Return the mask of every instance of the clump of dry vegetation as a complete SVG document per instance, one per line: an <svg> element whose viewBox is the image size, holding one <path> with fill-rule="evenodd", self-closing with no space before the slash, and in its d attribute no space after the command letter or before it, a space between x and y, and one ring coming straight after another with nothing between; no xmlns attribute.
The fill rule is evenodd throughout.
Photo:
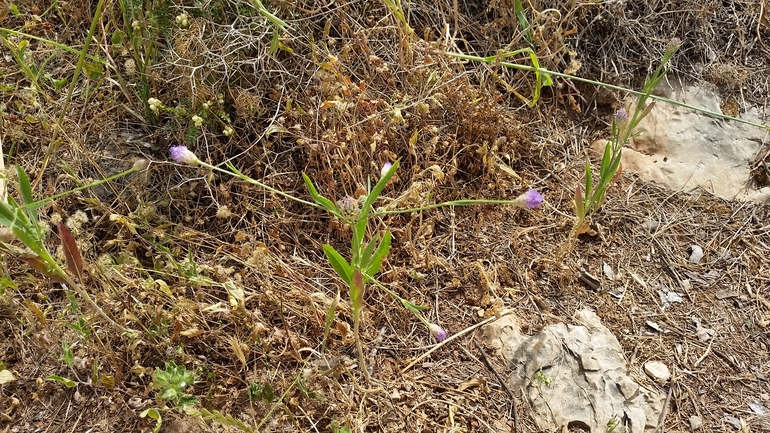
<svg viewBox="0 0 770 433"><path fill-rule="evenodd" d="M620 338L630 362L655 358L677 366L667 424L680 431L693 413L717 429L722 411L734 411L767 393L768 259L766 207L665 191L629 176L619 176L571 256L554 261L574 222L573 191L583 180L587 143L609 135L611 118L625 94L558 77L540 90L533 72L446 56L447 51L485 57L530 48L544 69L638 89L675 36L683 42L668 80L713 81L742 106L766 102L769 61L764 39L770 32L765 6L743 1L602 2L532 1L523 6L529 27L524 29L514 1L468 2L305 2L214 0L191 4L166 0L102 2L103 10L80 1L41 3L25 0L0 5L0 136L9 196L24 204L21 169L29 175L33 201L68 193L38 206L42 244L65 273L34 265L18 239L3 232L3 273L0 291L0 428L10 431L180 431L508 431L513 425L507 398L472 350L480 325L511 308L535 331L557 320L569 321L577 306L593 306ZM351 227L332 215L218 171L172 163L168 149L183 144L208 165L233 168L273 189L311 202L302 172L333 202L365 195L386 162L400 161L400 168L382 192L378 207L404 209L463 199L512 200L531 186L545 193L548 204L528 213L511 206L450 207L372 218L368 232L390 231L394 239L378 280L399 297L423 307L426 319L459 336L437 346L430 333L395 297L374 288L367 290L360 332L371 383L365 381L356 349L348 287L327 263L322 244L342 252L351 241ZM646 334L644 316L674 329L687 329L694 311L729 338L705 344L682 333ZM630 278L601 281L606 290L593 293L581 280L606 261ZM683 287L693 304L660 310L658 288ZM697 242L708 252L702 264L688 263L681 252ZM619 301L606 292L626 284L627 295ZM504 60L530 66L533 59L525 54ZM714 301L712 293L730 288L737 294ZM520 404L519 415L528 429L533 425ZM758 416L750 420L759 429L768 423Z"/></svg>

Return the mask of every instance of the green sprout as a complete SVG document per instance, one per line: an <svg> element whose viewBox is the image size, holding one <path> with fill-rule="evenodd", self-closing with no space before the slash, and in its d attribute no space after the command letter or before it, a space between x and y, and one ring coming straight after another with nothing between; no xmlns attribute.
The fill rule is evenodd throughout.
<svg viewBox="0 0 770 433"><path fill-rule="evenodd" d="M605 147L600 165L598 176L594 176L589 163L585 163L585 186L579 186L575 189L574 202L576 218L566 243L560 252L561 259L573 250L578 236L587 231L591 215L600 209L605 200L608 187L618 172L620 166L623 147L632 139L641 134L633 132L639 124L651 111L656 101L646 104L651 94L670 69L668 63L680 46L681 42L676 39L669 44L660 64L653 73L645 82L643 89L633 109L633 113L630 118L625 108L617 110L613 119L610 138Z"/></svg>
<svg viewBox="0 0 770 433"><path fill-rule="evenodd" d="M186 389L195 383L195 378L194 373L186 370L185 365L177 365L172 360L165 364L165 369L156 368L153 378L153 385L159 392L155 397L163 403L168 403L180 410L184 410L185 407L194 405L199 400L195 397L186 393Z"/></svg>

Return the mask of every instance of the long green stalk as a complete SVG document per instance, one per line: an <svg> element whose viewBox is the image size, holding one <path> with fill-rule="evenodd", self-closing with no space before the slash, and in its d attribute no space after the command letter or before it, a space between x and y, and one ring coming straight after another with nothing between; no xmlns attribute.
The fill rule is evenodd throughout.
<svg viewBox="0 0 770 433"><path fill-rule="evenodd" d="M58 149L58 140L67 111L69 105L80 74L82 70L92 41L102 14L106 0L99 0L92 20L90 29L80 53L74 73L70 83L65 101L57 121L57 125L54 129L53 133L38 174L33 184L33 186L38 184L42 177L53 152Z"/></svg>
<svg viewBox="0 0 770 433"><path fill-rule="evenodd" d="M620 91L640 96L644 96L643 92L572 75L558 72L535 66L524 65L501 61L502 56L495 55L495 56L482 57L474 56L451 52L443 52L443 54L454 58L491 64L498 64L509 68L554 76L587 83L597 86ZM660 96L650 94L648 98L662 101L671 104L696 111L718 119L730 120L760 128L770 131L770 125L762 124L743 119L730 116Z"/></svg>

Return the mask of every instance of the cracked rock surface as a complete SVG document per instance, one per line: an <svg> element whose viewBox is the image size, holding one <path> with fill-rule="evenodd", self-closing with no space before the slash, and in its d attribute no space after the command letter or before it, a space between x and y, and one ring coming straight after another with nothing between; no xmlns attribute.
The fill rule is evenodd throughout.
<svg viewBox="0 0 770 433"><path fill-rule="evenodd" d="M551 431L567 426L588 429L592 432L605 432L614 419L629 432L640 433L653 430L656 426L665 398L663 394L638 384L628 373L621 346L616 338L601 322L594 312L586 310L576 312L575 320L583 325L578 326L561 323L548 326L531 337L522 334L513 316L509 314L485 328L485 336L490 344L497 348L510 367L509 386L522 394L525 401L521 404L529 410L539 428Z"/></svg>

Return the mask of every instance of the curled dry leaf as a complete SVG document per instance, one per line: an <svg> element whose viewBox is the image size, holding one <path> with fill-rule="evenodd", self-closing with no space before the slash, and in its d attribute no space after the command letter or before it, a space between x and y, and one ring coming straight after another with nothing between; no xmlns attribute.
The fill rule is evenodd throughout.
<svg viewBox="0 0 770 433"><path fill-rule="evenodd" d="M67 265L69 271L77 277L82 278L84 267L82 257L77 246L76 241L72 233L68 227L62 223L58 223L57 225Z"/></svg>

